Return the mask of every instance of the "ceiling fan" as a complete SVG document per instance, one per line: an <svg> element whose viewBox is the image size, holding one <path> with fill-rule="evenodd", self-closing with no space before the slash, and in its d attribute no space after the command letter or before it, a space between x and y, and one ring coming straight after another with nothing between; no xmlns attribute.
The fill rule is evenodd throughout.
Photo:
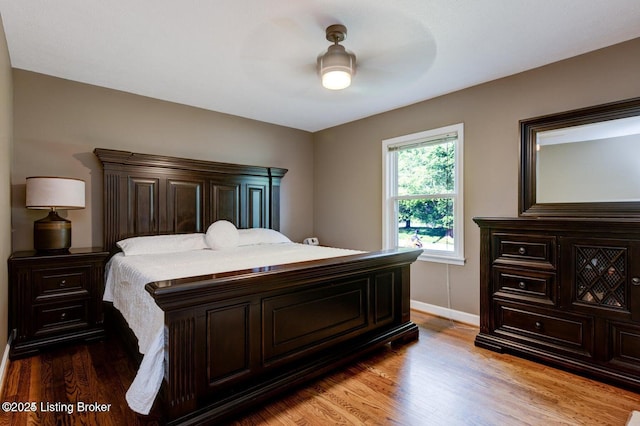
<svg viewBox="0 0 640 426"><path fill-rule="evenodd" d="M346 51L345 47L339 44L346 39L347 31L346 26L339 24L334 24L326 28L326 39L333 43L324 54L318 56L317 61L318 71L321 77L323 86L328 89L333 90L340 90L348 87L355 72L356 64L356 58L354 53Z"/></svg>
<svg viewBox="0 0 640 426"><path fill-rule="evenodd" d="M298 18L284 17L270 21L255 31L247 38L243 55L252 64L244 69L256 81L269 82L260 87L265 90L280 90L285 86L287 91L300 95L312 94L322 101L334 102L337 95L344 99L351 99L364 94L368 96L390 90L403 89L422 76L432 63L436 53L435 42L428 29L420 22L400 14L370 17L366 20L349 16L339 19L334 16L305 14ZM370 36L371 30L380 22L384 22L387 29L382 36ZM317 82L322 79L328 85L329 79L335 77L340 81L333 90L327 90ZM349 25L349 37L347 41L347 26L342 23L343 19L352 21ZM324 32L327 42L318 38L319 32Z"/></svg>

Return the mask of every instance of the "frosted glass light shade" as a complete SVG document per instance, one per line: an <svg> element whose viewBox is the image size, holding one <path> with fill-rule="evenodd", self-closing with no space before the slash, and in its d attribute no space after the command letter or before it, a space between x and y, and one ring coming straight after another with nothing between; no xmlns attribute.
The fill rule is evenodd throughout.
<svg viewBox="0 0 640 426"><path fill-rule="evenodd" d="M326 53L318 57L318 68L322 79L322 83L325 88L333 90L340 90L348 87L351 83L351 78L355 71L355 55L346 51L344 47L338 44L336 44L329 47Z"/></svg>
<svg viewBox="0 0 640 426"><path fill-rule="evenodd" d="M343 89L347 87L351 84L351 74L345 71L336 70L325 72L322 76L322 83L325 88L332 90L339 90Z"/></svg>
<svg viewBox="0 0 640 426"><path fill-rule="evenodd" d="M61 209L61 210L85 208L85 182L79 179L56 177L28 177L26 180L26 207L33 209Z"/></svg>

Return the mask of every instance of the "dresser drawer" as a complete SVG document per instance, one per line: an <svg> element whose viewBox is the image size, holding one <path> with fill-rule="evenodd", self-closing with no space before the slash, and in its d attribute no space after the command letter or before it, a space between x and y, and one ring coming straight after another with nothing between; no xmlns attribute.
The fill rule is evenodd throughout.
<svg viewBox="0 0 640 426"><path fill-rule="evenodd" d="M51 268L33 269L32 275L34 302L44 302L52 298L60 296L67 296L71 294L84 295L89 295L89 286L91 269L91 265L84 266Z"/></svg>
<svg viewBox="0 0 640 426"><path fill-rule="evenodd" d="M555 281L556 277L555 273L532 270L510 268L498 267L493 267L494 296L499 297L520 299L532 302L551 304L556 304L556 285Z"/></svg>
<svg viewBox="0 0 640 426"><path fill-rule="evenodd" d="M555 268L556 236L550 236L502 233L496 233L493 235L494 241L494 260L498 263L503 262L513 264L537 264L541 267Z"/></svg>
<svg viewBox="0 0 640 426"><path fill-rule="evenodd" d="M34 336L37 336L65 331L70 329L88 327L88 300L81 300L65 303L51 304L38 306L34 307Z"/></svg>
<svg viewBox="0 0 640 426"><path fill-rule="evenodd" d="M591 357L593 352L593 321L590 317L531 310L526 307L496 303L495 316L495 333L513 339L525 342L529 345L534 345L552 349L558 349L567 350L585 356Z"/></svg>

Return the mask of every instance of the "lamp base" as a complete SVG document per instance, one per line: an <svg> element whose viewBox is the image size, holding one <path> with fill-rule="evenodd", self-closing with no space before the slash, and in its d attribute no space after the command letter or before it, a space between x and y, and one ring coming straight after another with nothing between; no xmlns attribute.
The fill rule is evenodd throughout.
<svg viewBox="0 0 640 426"><path fill-rule="evenodd" d="M50 252L52 253L67 252L71 245L71 222L59 216L55 210L51 210L48 216L44 218L34 222L34 248L40 252Z"/></svg>

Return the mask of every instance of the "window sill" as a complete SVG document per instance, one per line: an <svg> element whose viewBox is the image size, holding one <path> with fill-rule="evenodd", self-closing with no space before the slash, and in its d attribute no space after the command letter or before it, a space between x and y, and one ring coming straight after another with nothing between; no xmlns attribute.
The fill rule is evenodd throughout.
<svg viewBox="0 0 640 426"><path fill-rule="evenodd" d="M418 258L417 260L422 261L439 263L443 263L462 266L465 265L466 259L462 257L440 256L432 254L428 254L423 252Z"/></svg>

